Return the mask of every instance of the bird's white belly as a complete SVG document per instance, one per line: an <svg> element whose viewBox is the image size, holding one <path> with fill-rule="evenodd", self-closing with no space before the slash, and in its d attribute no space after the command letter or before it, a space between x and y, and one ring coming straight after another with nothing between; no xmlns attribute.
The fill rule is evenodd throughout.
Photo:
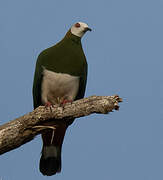
<svg viewBox="0 0 163 180"><path fill-rule="evenodd" d="M55 72L44 69L43 73L42 88L42 95L41 93L42 103L44 104L48 102L50 102L53 104L59 103L65 99L70 101L74 100L78 92L79 86L79 77L70 75L69 74L59 73L55 73Z"/></svg>

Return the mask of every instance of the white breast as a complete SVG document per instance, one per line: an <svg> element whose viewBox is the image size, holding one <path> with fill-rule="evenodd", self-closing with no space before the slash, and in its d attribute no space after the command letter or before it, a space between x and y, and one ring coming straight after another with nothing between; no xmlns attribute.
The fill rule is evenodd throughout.
<svg viewBox="0 0 163 180"><path fill-rule="evenodd" d="M43 74L42 89L42 93L41 95L42 99L42 103L44 104L48 102L50 102L53 104L59 103L65 99L70 101L74 100L78 92L79 86L79 77L70 75L69 74L59 73L55 73L55 72L44 69Z"/></svg>

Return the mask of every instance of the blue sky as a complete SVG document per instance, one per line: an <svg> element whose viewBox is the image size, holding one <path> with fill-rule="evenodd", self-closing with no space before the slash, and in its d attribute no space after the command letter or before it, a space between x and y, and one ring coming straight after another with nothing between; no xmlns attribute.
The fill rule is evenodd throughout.
<svg viewBox="0 0 163 180"><path fill-rule="evenodd" d="M3 180L30 179L38 179L43 180L48 179L65 180L69 179L120 180L163 180L163 113L161 110L163 106L162 100L163 82L162 70L163 64L163 0L109 0L93 1L59 0L61 1L41 0L16 0L12 1L6 0L1 0L0 5L0 79L1 84L0 93L0 106L1 110L0 117L0 125L33 110L32 99L32 87L35 64L38 54L44 49L51 46L60 40L65 34L73 23L80 21L86 22L94 30L90 33L87 33L83 38L82 42L89 66L88 80L86 96L95 95L108 95L119 94L124 100L119 111L106 115L93 115L79 119L68 129L63 146L62 161L63 167L61 173L55 176L49 177L45 177L40 174L38 167L41 149L41 140L39 136L32 141L15 150L0 156L0 176Z"/></svg>

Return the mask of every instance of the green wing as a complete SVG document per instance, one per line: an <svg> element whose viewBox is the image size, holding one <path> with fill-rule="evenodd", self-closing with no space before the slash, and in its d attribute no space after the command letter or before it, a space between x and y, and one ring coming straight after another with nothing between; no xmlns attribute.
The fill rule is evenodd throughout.
<svg viewBox="0 0 163 180"><path fill-rule="evenodd" d="M79 89L76 99L75 97L76 100L79 99L83 98L85 93L86 86L87 80L87 64L86 62L84 69L84 71L81 77L80 76Z"/></svg>
<svg viewBox="0 0 163 180"><path fill-rule="evenodd" d="M41 62L41 56L39 56L37 60L35 72L33 86L33 99L34 109L41 105L42 105L41 98L41 90L42 76L43 76L42 74L43 70Z"/></svg>

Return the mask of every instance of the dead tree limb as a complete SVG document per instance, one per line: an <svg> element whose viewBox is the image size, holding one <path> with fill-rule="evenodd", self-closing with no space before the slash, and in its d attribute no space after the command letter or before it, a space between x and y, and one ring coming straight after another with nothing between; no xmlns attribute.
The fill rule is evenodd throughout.
<svg viewBox="0 0 163 180"><path fill-rule="evenodd" d="M34 111L27 114L0 126L0 154L2 154L9 151L14 149L28 142L41 132L39 128L34 128L35 126L39 127L40 124L53 118L63 120L69 118L77 118L81 117L86 116L92 113L97 113L106 114L113 111L114 110L118 110L119 108L118 102L122 102L122 99L118 97L120 96L114 95L116 96L93 96L79 100L75 101L72 103L68 103L63 107L55 106L50 110L52 111L48 110L43 106L41 106L34 110Z"/></svg>

